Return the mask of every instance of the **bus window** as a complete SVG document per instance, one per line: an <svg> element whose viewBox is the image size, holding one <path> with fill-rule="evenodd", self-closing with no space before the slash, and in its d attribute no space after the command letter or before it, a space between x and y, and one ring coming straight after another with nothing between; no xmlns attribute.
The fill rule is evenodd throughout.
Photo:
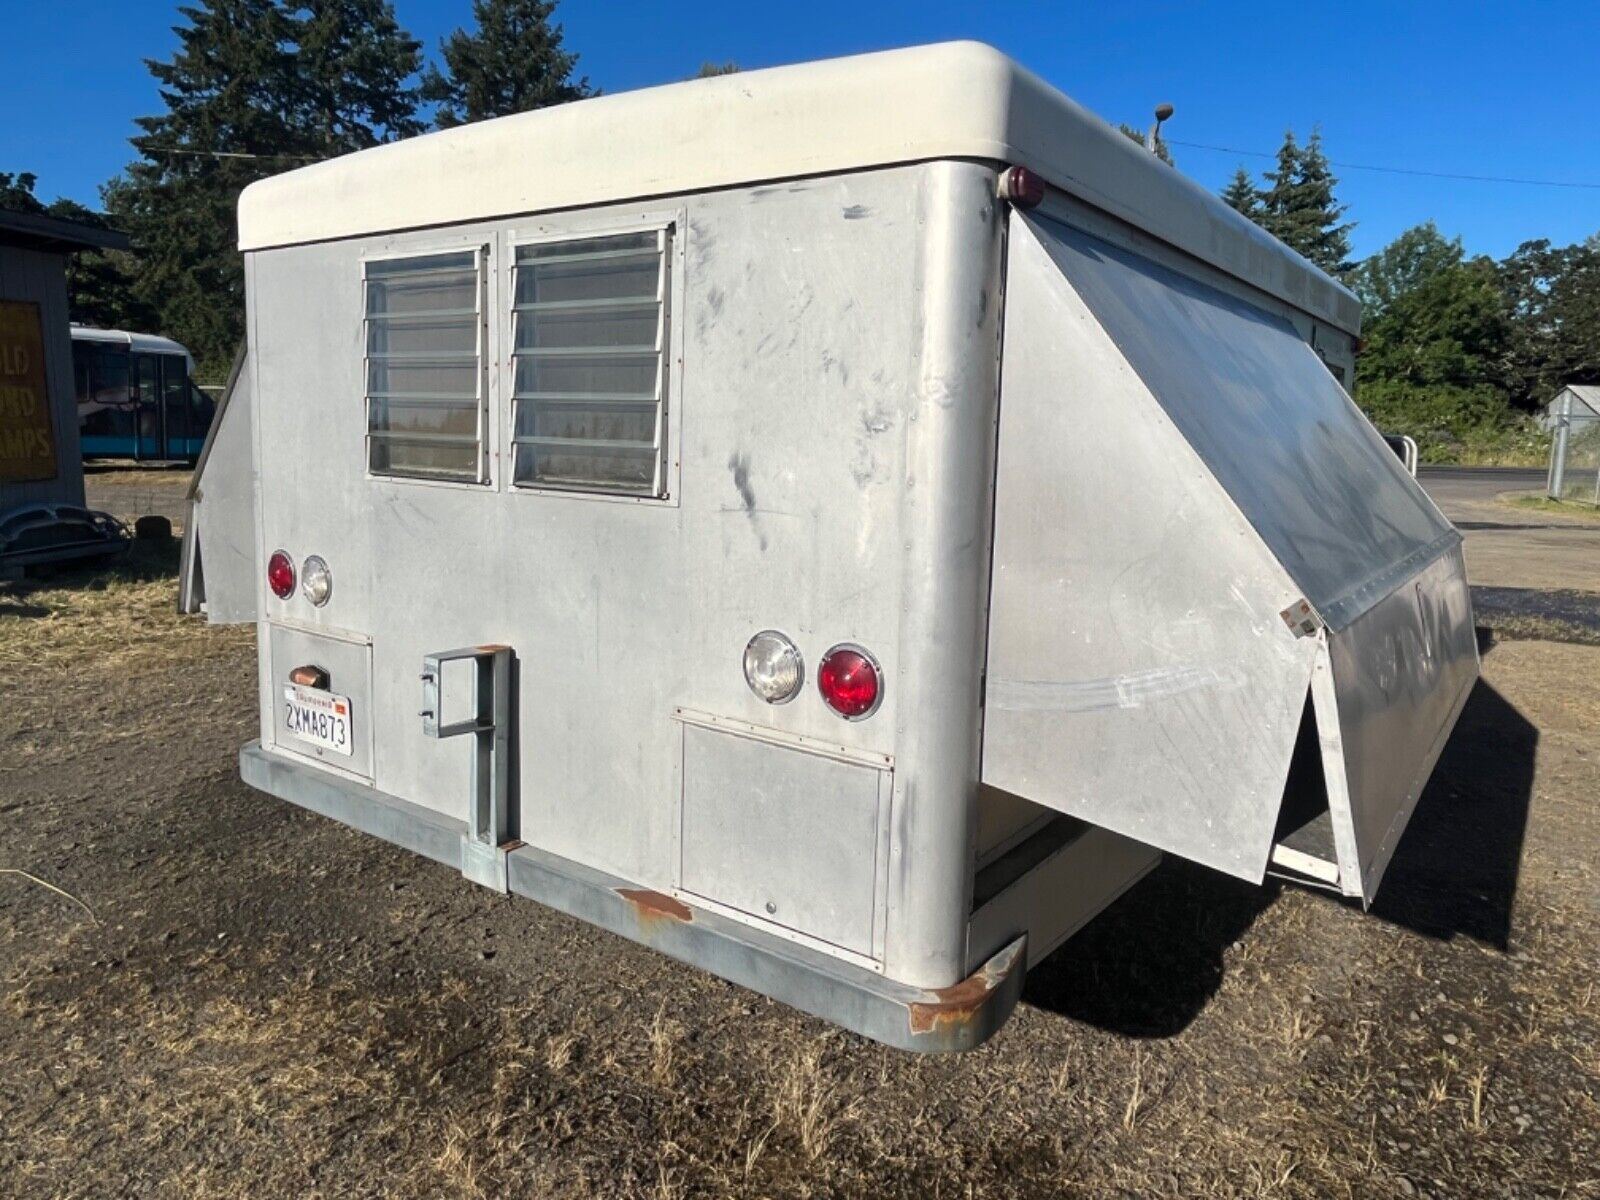
<svg viewBox="0 0 1600 1200"><path fill-rule="evenodd" d="M195 436L191 429L188 398L188 380L187 361L180 355L161 355L160 359L162 382L162 402L166 444L164 456L175 458L187 456L198 451L198 446L191 447L189 440Z"/></svg>
<svg viewBox="0 0 1600 1200"><path fill-rule="evenodd" d="M137 399L138 434L136 457L162 457L162 428L160 407L159 362L155 356L143 354L132 355Z"/></svg>
<svg viewBox="0 0 1600 1200"><path fill-rule="evenodd" d="M90 454L133 454L134 414L129 388L129 357L126 351L93 343L79 343L74 345L75 375L78 381L80 426L84 452Z"/></svg>

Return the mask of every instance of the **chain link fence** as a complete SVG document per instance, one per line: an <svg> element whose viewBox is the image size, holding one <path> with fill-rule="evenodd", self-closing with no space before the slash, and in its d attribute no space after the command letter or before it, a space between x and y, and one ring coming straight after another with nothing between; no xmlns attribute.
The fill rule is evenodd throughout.
<svg viewBox="0 0 1600 1200"><path fill-rule="evenodd" d="M1552 433L1551 458L1546 492L1551 499L1600 507L1600 412L1569 391L1560 398L1559 407L1550 416Z"/></svg>

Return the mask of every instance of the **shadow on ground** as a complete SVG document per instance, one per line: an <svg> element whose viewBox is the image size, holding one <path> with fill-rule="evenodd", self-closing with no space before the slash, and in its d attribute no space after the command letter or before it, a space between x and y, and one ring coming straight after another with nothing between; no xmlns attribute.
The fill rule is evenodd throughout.
<svg viewBox="0 0 1600 1200"><path fill-rule="evenodd" d="M1223 980L1224 953L1277 898L1282 886L1270 879L1261 887L1168 855L1149 876L1029 973L1021 999L1033 1006L1127 1036L1169 1038L1188 1026L1217 992Z"/></svg>
<svg viewBox="0 0 1600 1200"><path fill-rule="evenodd" d="M1531 797L1539 736L1537 728L1491 686L1479 680L1390 865L1372 910L1375 915L1432 937L1447 939L1462 934L1501 950L1507 949Z"/></svg>
<svg viewBox="0 0 1600 1200"><path fill-rule="evenodd" d="M1575 527L1575 523L1570 521L1557 523L1548 522L1542 523L1510 523L1495 521L1480 521L1461 520L1452 522L1457 530L1476 531L1484 530L1503 531L1532 531L1569 530Z"/></svg>
<svg viewBox="0 0 1600 1200"><path fill-rule="evenodd" d="M116 556L83 563L33 566L23 579L0 583L0 617L42 618L54 611L50 606L25 602L29 597L48 592L104 589L120 584L175 578L179 567L181 540L173 536L136 538L129 543L127 551Z"/></svg>
<svg viewBox="0 0 1600 1200"><path fill-rule="evenodd" d="M1384 877L1372 915L1443 941L1462 934L1503 951L1507 948L1532 789L1538 731L1492 687L1479 680ZM1284 885L1270 879L1259 887L1169 856L1153 873L1029 974L1022 1000L1036 1007L1130 1037L1171 1037L1184 1030L1203 1010L1223 983L1226 951L1278 897Z"/></svg>

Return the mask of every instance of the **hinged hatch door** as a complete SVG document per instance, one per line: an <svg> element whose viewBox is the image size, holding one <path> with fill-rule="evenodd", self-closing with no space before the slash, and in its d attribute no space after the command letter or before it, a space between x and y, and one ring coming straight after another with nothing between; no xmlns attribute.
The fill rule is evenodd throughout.
<svg viewBox="0 0 1600 1200"><path fill-rule="evenodd" d="M1313 699L1326 770L1344 892L1369 897L1406 816L1477 670L1456 535L1287 320L1054 219L1014 216L1009 241L983 767L984 782L1246 879L1264 876L1307 695ZM1422 584L1432 667L1402 670L1400 688L1375 666L1399 636L1394 596ZM1418 626L1405 630L1407 653L1418 650Z"/></svg>

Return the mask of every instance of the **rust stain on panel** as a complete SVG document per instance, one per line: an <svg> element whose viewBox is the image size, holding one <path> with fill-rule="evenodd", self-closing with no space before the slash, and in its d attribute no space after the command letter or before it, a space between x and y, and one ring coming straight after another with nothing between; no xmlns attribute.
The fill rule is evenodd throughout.
<svg viewBox="0 0 1600 1200"><path fill-rule="evenodd" d="M694 918L690 908L677 899L658 892L646 889L617 889L617 894L634 906L642 921L673 920L684 922L692 922Z"/></svg>
<svg viewBox="0 0 1600 1200"><path fill-rule="evenodd" d="M998 982L982 971L956 984L930 993L935 999L923 1002L913 1002L908 1005L910 1029L913 1034L924 1034L946 1027L959 1027L968 1023L979 1013Z"/></svg>

